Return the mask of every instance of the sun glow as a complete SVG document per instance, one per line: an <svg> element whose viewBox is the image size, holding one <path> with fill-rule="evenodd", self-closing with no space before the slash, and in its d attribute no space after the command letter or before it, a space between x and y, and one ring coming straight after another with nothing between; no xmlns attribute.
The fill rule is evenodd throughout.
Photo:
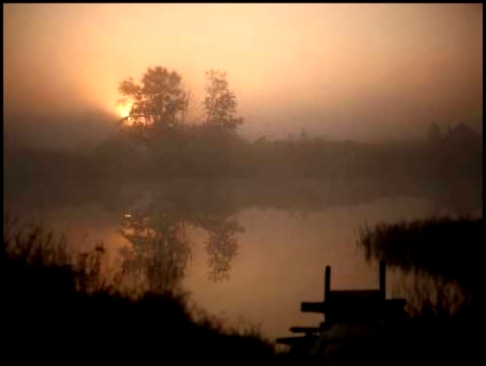
<svg viewBox="0 0 486 366"><path fill-rule="evenodd" d="M131 102L130 104L122 105L118 107L118 112L121 118L124 118L129 117L131 110L133 104Z"/></svg>
<svg viewBox="0 0 486 366"><path fill-rule="evenodd" d="M121 102L117 103L117 107L116 109L117 113L120 117L123 120L124 124L130 125L134 122L132 122L132 118L130 115L132 110L133 104L133 102L129 101L128 101L124 103Z"/></svg>
<svg viewBox="0 0 486 366"><path fill-rule="evenodd" d="M117 102L117 112L121 118L126 118L130 116L131 110L133 106L133 102L132 101L128 101L124 103L119 102L118 104Z"/></svg>

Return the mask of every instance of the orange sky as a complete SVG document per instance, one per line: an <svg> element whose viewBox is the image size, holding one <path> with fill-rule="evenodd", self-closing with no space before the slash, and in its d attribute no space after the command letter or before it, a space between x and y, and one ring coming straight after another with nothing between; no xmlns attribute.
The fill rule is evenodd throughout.
<svg viewBox="0 0 486 366"><path fill-rule="evenodd" d="M482 115L482 5L362 4L139 4L6 4L4 8L4 115L28 113L47 116L79 114L88 109L115 113L118 83L129 75L139 80L147 67L160 65L178 71L195 96L197 104L193 111L195 117L200 113L205 71L211 68L226 70L230 84L238 97L241 116L251 122L253 138L262 133L284 136L305 127L309 132L338 137L361 138L389 136L399 137L411 131L424 130L429 122L452 123L465 122L481 125ZM248 122L241 131L248 136L251 127Z"/></svg>

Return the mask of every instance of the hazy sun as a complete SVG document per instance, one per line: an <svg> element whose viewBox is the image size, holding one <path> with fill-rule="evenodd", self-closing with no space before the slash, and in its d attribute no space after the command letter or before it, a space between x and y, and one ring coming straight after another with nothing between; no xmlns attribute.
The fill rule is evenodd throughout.
<svg viewBox="0 0 486 366"><path fill-rule="evenodd" d="M126 118L129 117L132 108L134 103L130 100L125 99L123 100L124 99L120 100L116 103L116 111L118 115L122 118Z"/></svg>
<svg viewBox="0 0 486 366"><path fill-rule="evenodd" d="M125 105L119 105L117 109L117 111L121 118L125 118L129 116L133 103L129 103Z"/></svg>

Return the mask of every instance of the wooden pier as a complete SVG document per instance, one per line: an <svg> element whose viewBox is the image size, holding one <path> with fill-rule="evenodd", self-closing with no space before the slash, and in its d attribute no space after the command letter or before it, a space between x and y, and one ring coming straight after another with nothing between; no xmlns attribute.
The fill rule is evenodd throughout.
<svg viewBox="0 0 486 366"><path fill-rule="evenodd" d="M300 337L289 337L277 339L277 343L291 345L296 351L305 353L310 352L315 353L325 345L335 343L342 343L360 336L365 336L373 333L380 321L401 319L406 316L405 309L406 301L402 299L386 299L386 266L384 261L380 263L379 278L379 290L331 290L330 286L331 278L331 267L326 265L324 280L324 301L315 303L311 302L301 302L301 311L306 312L324 313L324 322L317 327L291 327L290 332L295 333L305 333Z"/></svg>

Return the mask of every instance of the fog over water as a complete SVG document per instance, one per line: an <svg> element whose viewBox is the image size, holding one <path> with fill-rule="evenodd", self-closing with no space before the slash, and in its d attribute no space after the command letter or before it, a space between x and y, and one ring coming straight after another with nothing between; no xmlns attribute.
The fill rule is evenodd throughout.
<svg viewBox="0 0 486 366"><path fill-rule="evenodd" d="M196 121L202 112L201 104L204 91L204 72L212 68L224 69L238 98L240 114L249 122L240 128L242 134L255 138L263 134L273 137L285 137L289 134L297 134L304 128L308 133L332 138L370 140L418 138L431 122L444 126L465 123L482 130L482 4L228 4L217 5L190 4L5 4L4 9L4 102L5 134L13 133L19 139L37 137L47 146L83 145L87 138L102 140L111 121L106 115L117 116L117 84L129 76L139 79L146 68L160 65L179 72L195 97L190 116Z"/></svg>
<svg viewBox="0 0 486 366"><path fill-rule="evenodd" d="M271 339L288 334L289 326L317 326L323 315L300 313L300 301L322 301L324 266L332 265L332 289L378 289L378 266L357 249L358 230L363 226L444 215L468 214L482 217L482 89L483 37L482 4L85 4L5 4L4 8L4 212L26 219L36 217L59 233L65 232L71 249L84 250L103 240L112 266L142 265L153 260L159 272L145 280L152 286L183 287L201 307L234 323L241 317L260 324ZM388 297L403 278L400 268L389 268ZM128 107L116 103L124 94L129 100ZM212 68L227 74L208 73Z"/></svg>

